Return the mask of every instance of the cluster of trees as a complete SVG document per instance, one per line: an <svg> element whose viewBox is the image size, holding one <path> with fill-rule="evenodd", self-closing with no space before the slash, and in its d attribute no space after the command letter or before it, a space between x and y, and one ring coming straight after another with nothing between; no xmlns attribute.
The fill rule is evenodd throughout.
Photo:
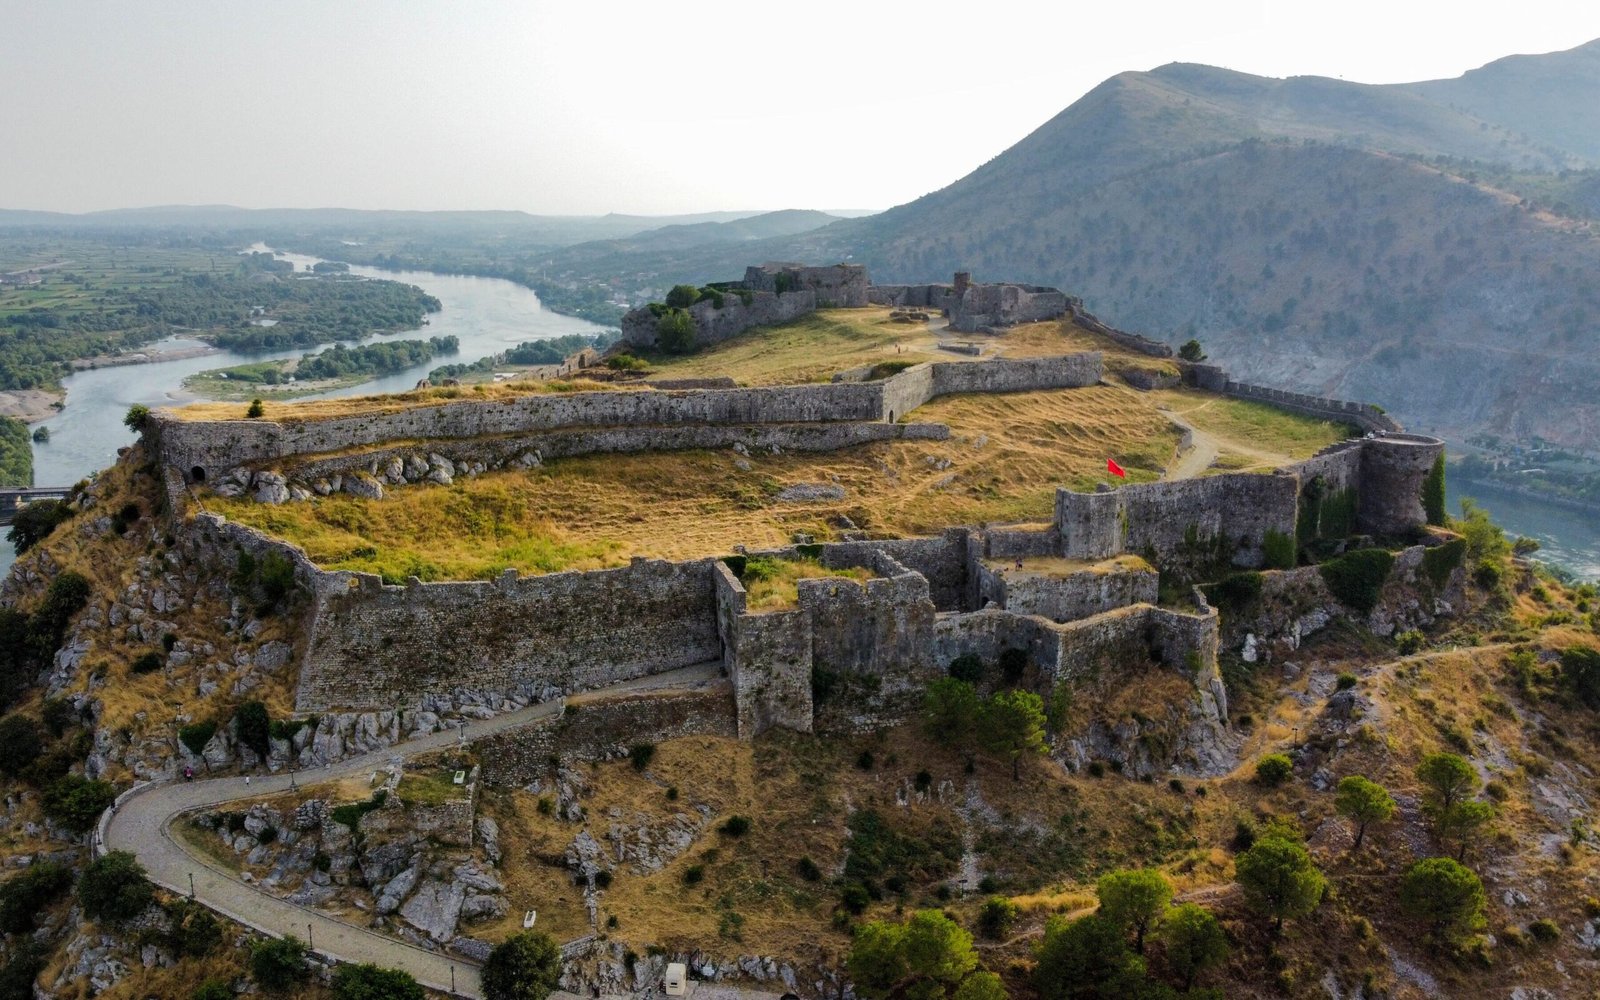
<svg viewBox="0 0 1600 1000"><path fill-rule="evenodd" d="M616 342L621 335L617 330L594 335L570 334L543 340L524 342L501 354L486 357L474 362L440 366L429 373L429 379L434 380L456 377L479 372L491 372L500 365L553 365L563 363L567 357L587 348L603 349Z"/></svg>
<svg viewBox="0 0 1600 1000"><path fill-rule="evenodd" d="M957 664L952 664L952 675L934 681L925 692L923 708L924 721L930 736L970 756L977 749L1008 759L1012 765L1014 779L1020 779L1020 761L1025 755L1045 753L1046 716L1042 699L1036 694L1015 687L999 690L987 697L980 696L973 680L954 675L961 672Z"/></svg>
<svg viewBox="0 0 1600 1000"><path fill-rule="evenodd" d="M439 354L453 354L459 350L459 341L454 335L420 340L388 341L350 348L338 343L327 350L300 358L295 371L296 378L304 380L341 378L358 375L379 375L402 371L426 361Z"/></svg>
<svg viewBox="0 0 1600 1000"><path fill-rule="evenodd" d="M180 330L193 331L223 347L247 351L268 351L362 338L374 332L417 328L428 313L440 310L439 301L411 284L334 275L293 277L277 273L281 268L246 258L230 273L186 273L170 285L147 288L106 287L92 291L92 306L42 306L0 318L0 389L56 386L74 359L136 348ZM251 320L263 315L278 320L275 326L257 326Z"/></svg>
<svg viewBox="0 0 1600 1000"><path fill-rule="evenodd" d="M32 686L59 647L70 619L87 602L91 589L89 581L79 573L68 570L57 574L47 587L44 597L33 613L24 612L15 607L0 608L0 711L14 704L21 694Z"/></svg>
<svg viewBox="0 0 1600 1000"><path fill-rule="evenodd" d="M1092 914L1075 919L1051 917L1035 953L1034 985L1043 1000L1086 1000L1136 997L1151 1000L1215 995L1209 991L1193 992L1197 978L1226 960L1230 950L1227 934L1210 911L1191 902L1174 906L1172 885L1156 870L1115 871L1102 877L1096 887L1100 907ZM870 1000L1003 1000L1008 995L998 975L982 969L971 935L944 912L923 909L902 922L870 921L858 928L846 964L858 994ZM977 921L986 938L1002 939L1017 908L999 897L986 901ZM1153 974L1146 943L1153 939L1159 943L1160 966L1176 987Z"/></svg>
<svg viewBox="0 0 1600 1000"><path fill-rule="evenodd" d="M31 441L26 423L18 418L0 416L0 487L31 487L33 483L33 467Z"/></svg>

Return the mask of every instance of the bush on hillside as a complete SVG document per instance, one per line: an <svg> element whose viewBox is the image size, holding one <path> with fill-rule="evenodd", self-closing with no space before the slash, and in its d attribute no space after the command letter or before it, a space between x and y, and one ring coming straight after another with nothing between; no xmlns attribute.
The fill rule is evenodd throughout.
<svg viewBox="0 0 1600 1000"><path fill-rule="evenodd" d="M1341 603L1362 614L1370 613L1376 605L1393 566L1394 556L1384 549L1360 549L1323 564L1319 567L1320 575L1331 592Z"/></svg>
<svg viewBox="0 0 1600 1000"><path fill-rule="evenodd" d="M67 774L57 779L44 789L42 799L46 814L66 828L77 833L85 833L94 827L101 813L112 804L116 796L115 788L105 781L91 780L75 774Z"/></svg>
<svg viewBox="0 0 1600 1000"><path fill-rule="evenodd" d="M0 720L0 771L8 775L18 775L37 759L43 751L43 743L37 725L28 717L18 714L11 714Z"/></svg>
<svg viewBox="0 0 1600 1000"><path fill-rule="evenodd" d="M146 876L146 872L130 852L113 851L92 862L84 871L79 880L77 890L84 913L92 919L116 922L129 920L143 913L154 900L154 888Z"/></svg>
<svg viewBox="0 0 1600 1000"><path fill-rule="evenodd" d="M8 934L22 934L32 932L37 926L38 918L45 908L68 891L73 884L73 871L64 865L49 861L37 861L0 885L0 932Z"/></svg>
<svg viewBox="0 0 1600 1000"><path fill-rule="evenodd" d="M309 972L305 962L307 951L305 944L291 935L280 939L270 939L259 942L251 949L249 964L251 976L261 987L269 992L279 993L286 992L298 986L308 978Z"/></svg>

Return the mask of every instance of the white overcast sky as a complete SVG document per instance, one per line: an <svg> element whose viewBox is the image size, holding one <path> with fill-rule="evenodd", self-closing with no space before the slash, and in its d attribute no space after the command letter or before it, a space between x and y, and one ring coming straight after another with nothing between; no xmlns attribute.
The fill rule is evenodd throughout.
<svg viewBox="0 0 1600 1000"><path fill-rule="evenodd" d="M1437 0L1196 0L1096 3L996 0L828 3L490 0L0 0L0 207L74 211L161 204L432 209L504 208L556 214L692 212L717 209L884 208L948 184L1005 149L1110 75L1178 60L1274 76L1316 74L1374 83L1449 77L1503 55L1568 49L1600 35L1600 1L1526 0L1513 5Z"/></svg>

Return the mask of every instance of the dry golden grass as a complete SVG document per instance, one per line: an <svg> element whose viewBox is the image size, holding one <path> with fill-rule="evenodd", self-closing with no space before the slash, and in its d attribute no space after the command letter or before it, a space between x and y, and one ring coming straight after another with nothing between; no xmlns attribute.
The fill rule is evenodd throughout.
<svg viewBox="0 0 1600 1000"><path fill-rule="evenodd" d="M1105 560L1086 560L1041 556L1030 557L1022 560L1022 569L1027 572L1061 576L1083 572L1107 573L1136 571L1154 569L1144 558L1133 554L1124 554ZM1004 567L1015 567L1015 561L996 560L993 564Z"/></svg>
<svg viewBox="0 0 1600 1000"><path fill-rule="evenodd" d="M475 384L469 387L435 387L402 393L306 400L263 400L263 421L305 421L347 416L355 414L377 415L465 400L482 401L504 400L532 394L639 389L626 383L597 382L586 379L558 380L519 379L496 383ZM201 402L163 410L164 414L185 420L246 420L249 402Z"/></svg>
<svg viewBox="0 0 1600 1000"><path fill-rule="evenodd" d="M230 661L240 637L226 633L219 622L230 615L229 600L208 594L172 614L181 621L175 635L191 645L210 642L217 650L213 657L196 656L187 664L138 675L130 667L143 653L163 651L159 635L142 641L129 636L126 625L106 624L89 632L94 645L70 685L60 694L91 693L101 705L99 724L134 740L170 742L176 738L174 720L180 711L196 720L212 718L225 723L238 701L226 683L208 697L200 695L200 666L213 660ZM107 606L137 581L137 560L144 555L163 554L169 571L177 570L177 555L167 553L157 511L160 500L155 481L142 470L142 456L135 452L100 474L96 487L100 498L96 507L63 525L23 560L47 557L57 569L79 572L92 583L91 603ZM274 719L291 715L296 677L292 668L260 675L258 685L245 697L263 700ZM92 530L95 520L129 504L137 502L143 515L122 535ZM261 632L247 647L276 639L295 644L301 640L285 615L263 616ZM113 764L105 777L116 782L132 778L121 766Z"/></svg>
<svg viewBox="0 0 1600 1000"><path fill-rule="evenodd" d="M1178 431L1139 394L1104 386L1073 390L942 398L917 411L917 419L951 425L951 440L884 443L819 454L753 454L742 472L732 451L598 455L552 461L535 470L492 473L446 487L416 486L393 489L379 502L341 495L279 506L207 497L206 507L299 544L322 566L380 573L389 579L492 578L508 566L532 573L620 565L633 556L685 559L723 554L739 543L755 548L787 544L797 531L825 539L837 534L831 522L842 514L864 529L886 536L930 534L954 524L999 523L1049 519L1058 486L1088 489L1101 479L1107 455L1115 456L1134 482L1156 480L1174 453ZM818 503L778 503L774 497L786 485L835 481L846 490L845 500Z"/></svg>

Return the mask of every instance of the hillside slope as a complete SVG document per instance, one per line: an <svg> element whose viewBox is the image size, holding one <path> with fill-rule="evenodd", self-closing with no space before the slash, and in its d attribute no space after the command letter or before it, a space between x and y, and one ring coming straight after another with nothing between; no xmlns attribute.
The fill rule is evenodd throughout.
<svg viewBox="0 0 1600 1000"><path fill-rule="evenodd" d="M1567 52L1502 60L1455 80L1378 87L1309 76L1276 80L1187 63L1113 77L972 174L904 206L785 239L703 247L691 257L642 252L585 260L569 251L554 253L546 265L575 283L608 275L647 274L653 284L724 277L759 259L851 260L867 264L878 282L948 280L952 270L972 270L976 278L1050 283L1080 296L1106 321L1174 342L1198 336L1214 358L1245 378L1291 388L1380 400L1407 423L1460 440L1481 431L1523 441L1536 436L1576 447L1592 446L1598 421L1585 388L1596 375L1590 359L1600 335L1600 240L1592 229L1600 197L1600 41Z"/></svg>

